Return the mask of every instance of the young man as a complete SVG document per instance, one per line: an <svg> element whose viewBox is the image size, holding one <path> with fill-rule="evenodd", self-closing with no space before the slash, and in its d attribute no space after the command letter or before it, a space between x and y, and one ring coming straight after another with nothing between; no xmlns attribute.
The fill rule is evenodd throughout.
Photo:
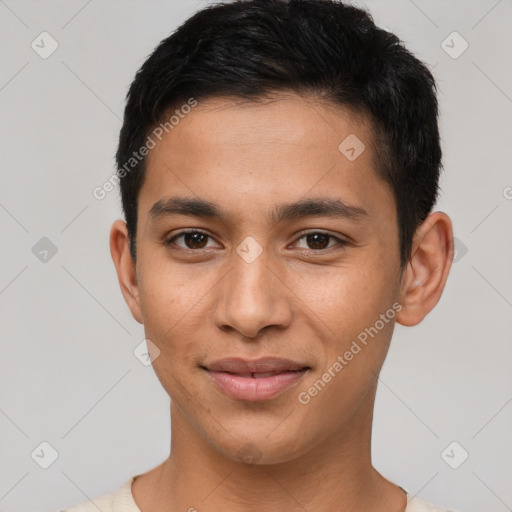
<svg viewBox="0 0 512 512"><path fill-rule="evenodd" d="M436 306L445 285L454 253L450 217L432 209L436 201L441 160L434 79L424 65L409 53L394 35L375 26L367 12L330 0L249 0L213 5L195 14L156 48L137 74L129 92L117 157L125 222L118 219L111 228L110 246L122 293L135 319L144 326L154 370L171 399L172 442L168 459L149 472L133 476L112 494L68 509L72 511L212 512L229 511L393 512L440 511L383 477L371 464L372 417L378 377L389 347L395 322L408 326L416 325Z"/></svg>

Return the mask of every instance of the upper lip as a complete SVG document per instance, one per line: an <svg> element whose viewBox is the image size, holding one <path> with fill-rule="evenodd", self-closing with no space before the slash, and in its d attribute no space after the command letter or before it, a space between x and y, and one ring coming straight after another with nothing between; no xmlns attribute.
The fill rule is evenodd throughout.
<svg viewBox="0 0 512 512"><path fill-rule="evenodd" d="M211 371L219 371L242 374L253 373L279 372L283 371L298 370L309 368L309 366L288 359L271 357L264 357L253 360L246 360L242 358L224 358L205 365L205 368Z"/></svg>

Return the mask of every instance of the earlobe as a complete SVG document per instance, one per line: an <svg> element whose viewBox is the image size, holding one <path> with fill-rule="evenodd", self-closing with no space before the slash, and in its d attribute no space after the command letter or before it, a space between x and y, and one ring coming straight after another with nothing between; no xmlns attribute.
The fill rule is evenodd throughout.
<svg viewBox="0 0 512 512"><path fill-rule="evenodd" d="M118 279L123 296L132 314L136 321L142 324L143 322L140 306L139 293L136 272L136 266L131 256L129 248L129 238L126 223L121 220L116 220L111 228L110 235L110 251L115 266Z"/></svg>
<svg viewBox="0 0 512 512"><path fill-rule="evenodd" d="M407 326L417 325L434 307L438 303L446 283L453 257L453 232L450 218L442 212L434 212L429 215L416 231L410 258L402 282L400 294L400 302L403 309L397 314L396 319L398 323Z"/></svg>

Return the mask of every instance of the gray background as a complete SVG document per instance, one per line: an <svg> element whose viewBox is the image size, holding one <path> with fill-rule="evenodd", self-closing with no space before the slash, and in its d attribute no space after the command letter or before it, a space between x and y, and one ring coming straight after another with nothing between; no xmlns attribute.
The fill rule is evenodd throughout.
<svg viewBox="0 0 512 512"><path fill-rule="evenodd" d="M144 366L132 353L144 338L143 328L133 320L119 290L108 247L109 228L115 218L121 217L117 189L100 202L91 193L115 171L114 156L127 88L137 70L154 46L205 1L29 1L0 0L0 133L1 153L0 222L2 242L0 273L1 356L0 361L0 510L56 510L113 490L128 477L146 471L163 461L169 451L169 400L150 367ZM416 328L397 326L377 397L373 441L374 464L385 476L426 500L468 512L512 510L512 374L511 369L512 269L512 176L510 165L512 102L512 0L448 1L399 0L366 2L377 23L397 33L413 51L431 67L438 82L445 170L439 207L452 217L458 248L457 259L438 307ZM49 50L51 41L38 35L45 30L58 42L58 49L45 60L31 48L32 40ZM45 236L58 249L44 258ZM48 442L59 456L46 470L39 465L51 462L52 449L40 443ZM459 56L466 40L470 47Z"/></svg>

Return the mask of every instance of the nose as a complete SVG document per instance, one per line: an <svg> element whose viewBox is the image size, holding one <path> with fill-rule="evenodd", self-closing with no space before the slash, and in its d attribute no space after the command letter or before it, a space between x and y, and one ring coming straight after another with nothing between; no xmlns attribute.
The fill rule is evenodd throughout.
<svg viewBox="0 0 512 512"><path fill-rule="evenodd" d="M271 265L265 251L257 259L251 262L246 261L236 253L233 256L233 264L231 269L227 274L216 291L218 295L214 312L214 322L217 327L225 331L237 331L246 338L256 338L261 331L272 326L283 329L290 325L293 314L291 303L293 294L284 281L283 277Z"/></svg>

